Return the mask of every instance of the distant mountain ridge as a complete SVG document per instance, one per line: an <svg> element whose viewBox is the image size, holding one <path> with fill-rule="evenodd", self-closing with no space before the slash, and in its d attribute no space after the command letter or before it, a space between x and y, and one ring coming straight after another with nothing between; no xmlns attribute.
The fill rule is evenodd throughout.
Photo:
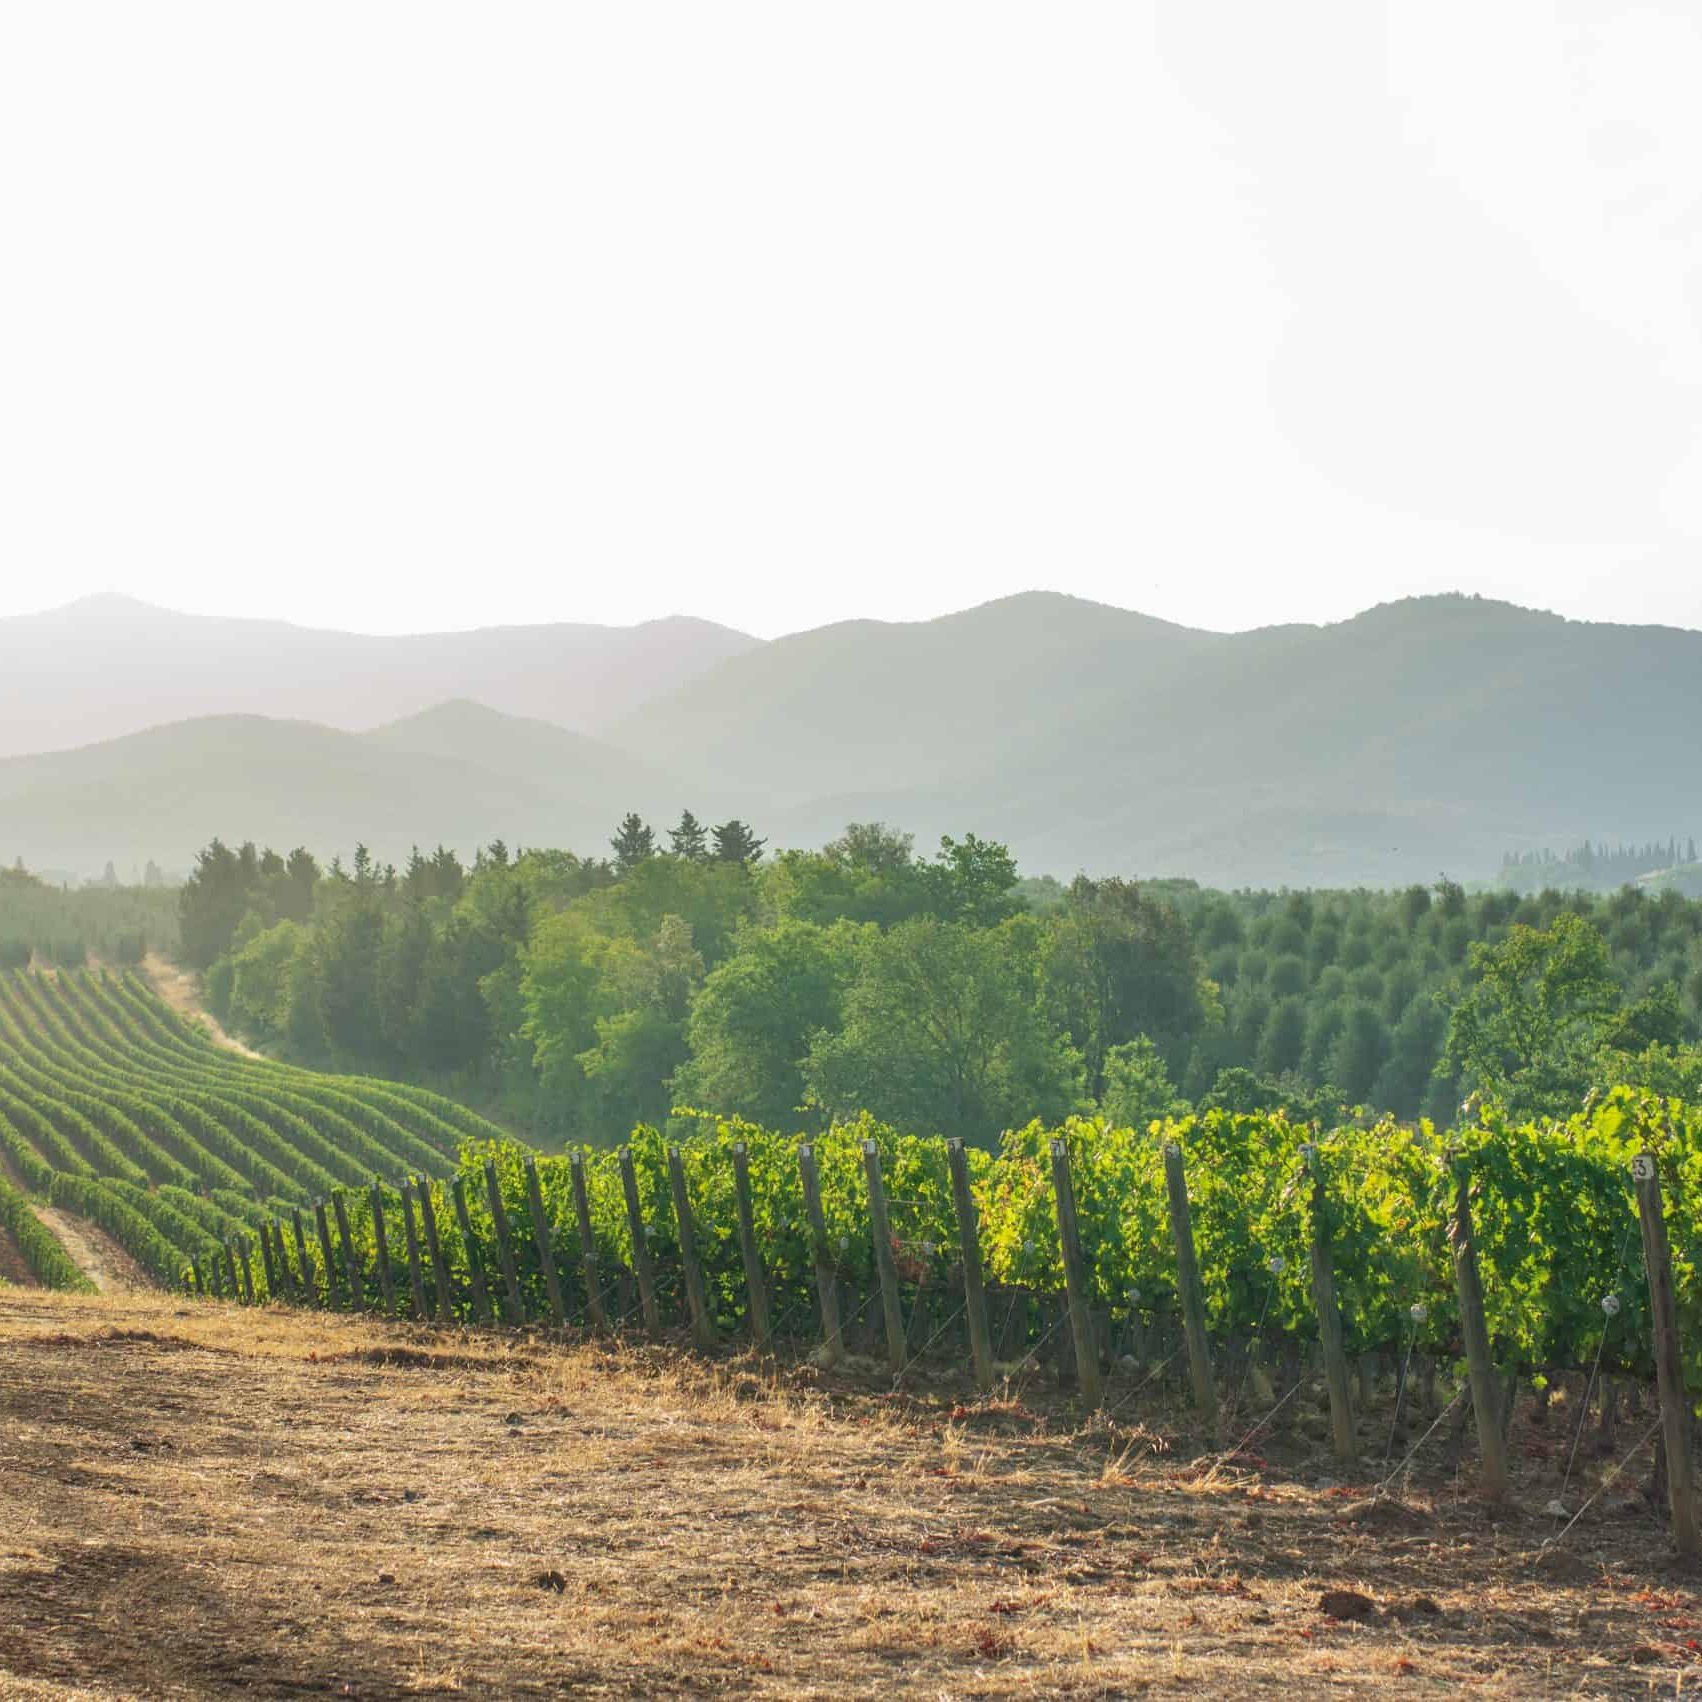
<svg viewBox="0 0 1702 1702"><path fill-rule="evenodd" d="M31 867L97 873L109 857L122 873L151 860L181 871L212 837L309 848L327 858L364 841L380 859L402 860L412 846L447 844L468 852L495 839L603 851L614 823L629 808L660 814L690 787L586 735L459 701L363 734L258 716L200 717L71 751L0 760L0 845Z"/></svg>
<svg viewBox="0 0 1702 1702"><path fill-rule="evenodd" d="M1075 598L1031 592L923 623L850 622L743 647L637 699L593 736L510 714L475 692L358 735L273 721L191 720L109 746L0 763L0 857L97 870L107 856L180 863L212 831L336 851L362 838L388 856L440 840L467 849L495 837L601 852L620 813L635 807L663 827L688 806L702 818L743 814L776 846L819 844L853 819L879 818L915 833L919 846L971 830L1006 841L1029 872L1188 875L1215 885L1383 885L1437 877L1493 879L1507 850L1702 831L1702 632L1585 623L1462 595L1404 600L1330 626L1291 625L1237 634L1200 632Z"/></svg>
<svg viewBox="0 0 1702 1702"><path fill-rule="evenodd" d="M0 618L0 756L71 748L203 715L253 714L308 720L351 731L368 729L454 698L475 698L501 711L593 733L629 713L652 694L672 689L763 641L708 621L679 616L628 627L566 623L486 628L456 633L380 636L307 628L280 621L186 615L120 596L96 596L39 614Z"/></svg>

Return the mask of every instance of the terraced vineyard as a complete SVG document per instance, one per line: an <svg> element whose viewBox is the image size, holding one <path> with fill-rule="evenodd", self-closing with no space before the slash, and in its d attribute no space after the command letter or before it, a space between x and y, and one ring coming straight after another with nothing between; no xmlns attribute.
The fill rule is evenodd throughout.
<svg viewBox="0 0 1702 1702"><path fill-rule="evenodd" d="M458 1105L423 1089L365 1078L329 1075L236 1056L185 1022L134 974L86 970L53 974L14 972L0 978L0 1243L6 1243L14 1272L53 1289L87 1288L90 1281L52 1226L66 1216L91 1225L154 1282L177 1287L195 1262L210 1263L233 1238L247 1243L262 1225L326 1195L380 1178L448 1175L461 1141L499 1137L502 1131Z"/></svg>

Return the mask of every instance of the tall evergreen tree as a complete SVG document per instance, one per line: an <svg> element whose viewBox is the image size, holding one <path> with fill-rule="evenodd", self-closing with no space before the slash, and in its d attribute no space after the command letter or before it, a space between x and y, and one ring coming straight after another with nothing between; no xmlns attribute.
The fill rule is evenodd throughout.
<svg viewBox="0 0 1702 1702"><path fill-rule="evenodd" d="M669 831L670 846L674 854L692 862L707 861L709 832L687 808L682 813L676 826Z"/></svg>
<svg viewBox="0 0 1702 1702"><path fill-rule="evenodd" d="M617 875L624 876L655 854L655 833L636 812L630 812L623 818L618 833L611 841Z"/></svg>
<svg viewBox="0 0 1702 1702"><path fill-rule="evenodd" d="M747 866L758 859L766 843L766 839L758 838L747 824L736 817L713 828L713 856L719 861L736 863Z"/></svg>

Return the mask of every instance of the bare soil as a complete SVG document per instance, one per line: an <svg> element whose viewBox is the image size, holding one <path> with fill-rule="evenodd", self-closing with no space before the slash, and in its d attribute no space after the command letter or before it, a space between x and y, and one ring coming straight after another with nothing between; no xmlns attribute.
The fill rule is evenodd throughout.
<svg viewBox="0 0 1702 1702"><path fill-rule="evenodd" d="M5 1225L0 1225L0 1282L23 1287L35 1287L40 1286L25 1262L21 1251L11 1231Z"/></svg>
<svg viewBox="0 0 1702 1702"><path fill-rule="evenodd" d="M30 1205L36 1216L56 1237L67 1254L102 1294L155 1291L158 1287L130 1255L108 1234L93 1223L40 1201L31 1201Z"/></svg>
<svg viewBox="0 0 1702 1702"><path fill-rule="evenodd" d="M1081 1428L1016 1399L966 1404L954 1385L885 1396L866 1383L641 1345L576 1344L198 1303L156 1294L78 1298L12 1290L0 1305L0 1695L36 1697L789 1696L1257 1696L1303 1688L1337 1695L1676 1696L1702 1681L1702 1605L1626 1472L1552 1554L1541 1551L1556 1522L1531 1512L1486 1513L1442 1472L1398 1501L1365 1502L1363 1486L1319 1484L1318 1471L1199 1456L1169 1421ZM1519 1499L1539 1507L1553 1463L1538 1455Z"/></svg>

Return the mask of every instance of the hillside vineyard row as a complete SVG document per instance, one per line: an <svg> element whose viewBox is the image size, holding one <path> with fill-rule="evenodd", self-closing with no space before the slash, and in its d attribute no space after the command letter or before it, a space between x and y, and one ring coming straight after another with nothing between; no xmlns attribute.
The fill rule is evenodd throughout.
<svg viewBox="0 0 1702 1702"><path fill-rule="evenodd" d="M962 1328L963 1234L945 1142L903 1134L863 1117L833 1127L806 1145L820 1212L810 1209L796 1137L732 1120L702 1118L699 1133L674 1146L644 1127L624 1147L542 1157L456 1104L420 1089L243 1059L215 1047L131 977L86 971L0 978L0 1224L25 1223L31 1195L99 1224L160 1284L184 1285L197 1267L203 1289L482 1321L693 1321L700 1339L747 1332L759 1284L768 1334L808 1342L819 1334L825 1265L848 1342L875 1345L881 1324L868 1175L879 1160L909 1349L951 1348ZM1347 1350L1446 1361L1458 1353L1459 1317L1450 1263L1449 1219L1462 1182L1471 1188L1490 1337L1507 1372L1555 1374L1589 1364L1641 1377L1649 1372L1647 1296L1629 1162L1647 1146L1662 1154L1683 1339L1693 1372L1702 1338L1702 1286L1697 1277L1702 1111L1623 1088L1567 1121L1506 1127L1492 1115L1449 1131L1370 1119L1322 1131L1281 1116L1214 1113L1128 1130L1085 1120L1008 1132L996 1151L965 1150L976 1249L986 1277L996 1354L1005 1370L1067 1352L1052 1161L1059 1143L1071 1174L1086 1284L1104 1358L1135 1376L1177 1352L1177 1264L1167 1211L1164 1148L1174 1144L1185 1162L1207 1324L1225 1353L1284 1356L1317 1334L1308 1255L1320 1231L1329 1243ZM16 1235L41 1282L75 1288L82 1279L49 1235ZM676 1202L682 1194L703 1292L692 1307ZM737 1179L745 1171L750 1242L742 1241ZM649 1308L633 1274L643 1268L655 1301Z"/></svg>

